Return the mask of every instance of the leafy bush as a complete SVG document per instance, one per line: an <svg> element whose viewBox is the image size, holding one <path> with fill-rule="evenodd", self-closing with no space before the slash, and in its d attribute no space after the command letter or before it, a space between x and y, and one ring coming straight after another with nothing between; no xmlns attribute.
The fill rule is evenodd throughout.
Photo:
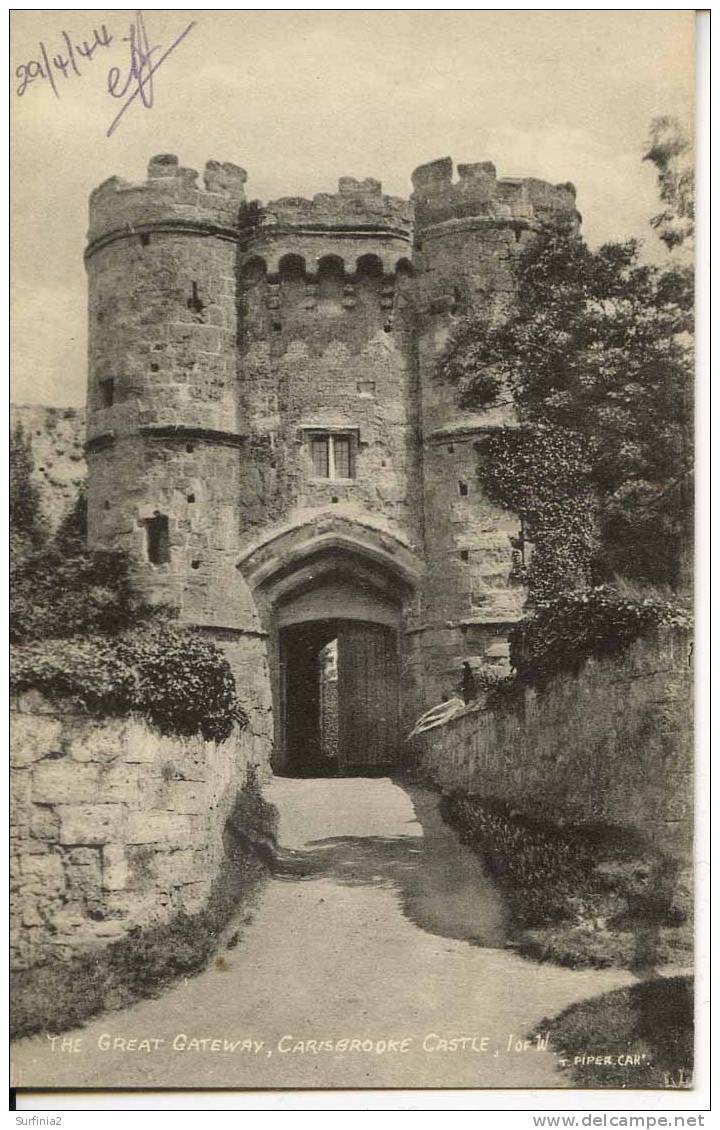
<svg viewBox="0 0 720 1130"><path fill-rule="evenodd" d="M441 814L477 852L501 889L510 914L510 930L514 945L523 955L572 967L649 966L660 960L686 961L693 933L678 900L676 869L672 861L648 855L641 840L629 830L600 825L557 825L515 810L507 803L496 799L472 796L458 791L442 799Z"/></svg>
<svg viewBox="0 0 720 1130"><path fill-rule="evenodd" d="M74 707L92 714L108 714L112 716L124 716L132 711L139 697L138 674L118 652L116 641L109 637L90 637L58 640L53 639L12 646L10 659L11 689L16 693L35 688L53 702L65 702Z"/></svg>
<svg viewBox="0 0 720 1130"><path fill-rule="evenodd" d="M570 445L582 436L586 467L577 479L579 526L573 523L573 506L559 505L572 495L561 489L556 500L559 522L531 520L533 539L545 559L542 599L546 598L554 564L561 575L570 573L575 556L586 547L586 525L598 516L593 568L596 580L605 580L618 572L637 579L680 586L687 584L692 533L692 356L689 339L693 328L692 270L676 265L661 268L640 264L637 240L590 249L572 229L562 226L546 228L512 260L516 296L507 318L498 319L472 313L459 317L437 375L455 386L461 407L484 410L502 397L511 398L524 425L553 429L556 437L566 431ZM508 437L507 445L479 468L483 482L502 475L498 500L525 517L523 491L513 490L513 477L541 497L563 471L559 450L538 451L538 459L524 460L522 450ZM565 530L576 544L564 552ZM555 530L556 543L539 544ZM560 575L554 585L557 592L566 583ZM578 560L580 582L585 562Z"/></svg>
<svg viewBox="0 0 720 1130"><path fill-rule="evenodd" d="M660 977L619 989L570 1006L552 1020L543 1020L531 1036L550 1033L552 1046L558 1054L561 1067L568 1072L576 1086L587 1088L640 1088L657 1089L691 1086L694 1061L694 985L691 977ZM640 1062L631 1069L618 1062L618 1053L627 1054L628 1050L640 1056ZM588 1048L594 1050L596 1063L576 1062L576 1057L583 1057Z"/></svg>
<svg viewBox="0 0 720 1130"><path fill-rule="evenodd" d="M22 643L49 638L73 637L87 634L116 632L157 613L141 599L132 585L127 555L119 551L93 551L68 557L59 547L52 543L46 547L31 552L15 562L11 570L11 642Z"/></svg>
<svg viewBox="0 0 720 1130"><path fill-rule="evenodd" d="M123 551L88 551L85 545L87 530L87 507L85 493L82 487L75 503L51 539L43 543L26 538L15 545L11 558L11 642L20 643L49 638L60 638L116 632L161 614L167 616L169 610L147 604L134 588L130 573L130 560Z"/></svg>
<svg viewBox="0 0 720 1130"><path fill-rule="evenodd" d="M17 423L13 429L10 439L9 478L9 508L11 553L16 556L40 545L47 536L46 524L41 510L39 489L33 478L34 462L30 440L25 434L22 424Z"/></svg>
<svg viewBox="0 0 720 1130"><path fill-rule="evenodd" d="M489 326L487 318L482 315L468 314L460 318L454 325L438 365L437 373L439 378L456 386L460 402L464 405L479 409L492 407L502 401L504 388L502 380L492 368L492 359L486 355L485 340Z"/></svg>
<svg viewBox="0 0 720 1130"><path fill-rule="evenodd" d="M248 720L236 698L235 680L223 653L214 644L193 633L161 622L118 635L38 641L11 648L11 686L15 692L36 688L52 701L66 702L89 713L116 716L140 713L163 734L201 735L208 740L225 741L235 725L244 726Z"/></svg>
<svg viewBox="0 0 720 1130"><path fill-rule="evenodd" d="M517 624L510 633L510 661L523 682L538 683L562 671L577 672L589 657L600 658L618 653L641 636L662 625L685 627L690 623L689 610L678 600L663 599L653 595L637 598L624 596L611 586L603 585L581 593L572 593L538 605L532 617Z"/></svg>

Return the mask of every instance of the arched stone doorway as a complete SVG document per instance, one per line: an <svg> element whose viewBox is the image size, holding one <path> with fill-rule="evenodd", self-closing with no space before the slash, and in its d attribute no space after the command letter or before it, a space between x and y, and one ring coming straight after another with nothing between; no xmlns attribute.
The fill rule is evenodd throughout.
<svg viewBox="0 0 720 1130"><path fill-rule="evenodd" d="M401 728L404 611L414 591L417 574L414 557L406 546L382 531L340 519L323 520L306 527L294 527L258 546L240 564L254 591L254 597L267 634L274 709L274 769L279 774L304 776L385 774L400 763L402 753ZM328 674L329 649L336 655L336 668Z"/></svg>

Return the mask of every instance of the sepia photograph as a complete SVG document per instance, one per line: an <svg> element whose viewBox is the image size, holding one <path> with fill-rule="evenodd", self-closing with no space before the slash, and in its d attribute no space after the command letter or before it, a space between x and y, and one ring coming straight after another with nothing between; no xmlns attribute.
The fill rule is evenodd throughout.
<svg viewBox="0 0 720 1130"><path fill-rule="evenodd" d="M193 10L189 9L11 11L10 824L11 1087L23 1091L142 1091L520 1090L689 1093L694 1089L694 798L695 12L691 10Z"/></svg>

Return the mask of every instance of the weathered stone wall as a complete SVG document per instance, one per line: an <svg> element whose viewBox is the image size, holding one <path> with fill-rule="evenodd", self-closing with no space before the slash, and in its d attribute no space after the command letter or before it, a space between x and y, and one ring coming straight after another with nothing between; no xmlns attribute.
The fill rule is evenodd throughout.
<svg viewBox="0 0 720 1130"><path fill-rule="evenodd" d="M86 476L86 466L84 453L85 431L85 413L83 409L55 407L39 405L12 404L10 411L11 428L21 423L25 437L30 441L34 462L33 478L39 489L41 508L51 530L55 529L74 504L79 489Z"/></svg>
<svg viewBox="0 0 720 1130"><path fill-rule="evenodd" d="M226 820L252 766L261 781L269 764L269 741L251 732L237 733L223 744L158 735L138 719L99 720L72 713L63 713L32 691L15 702L11 722L11 920L13 968L29 968L52 958L67 959L124 936L134 927L164 923L181 911L191 914L204 908L224 858L223 833Z"/></svg>
<svg viewBox="0 0 720 1130"><path fill-rule="evenodd" d="M419 543L419 462L413 356L411 347L412 317L409 306L411 209L407 202L383 195L380 182L341 178L338 194L320 194L311 201L293 197L269 203L242 253L240 301L242 306L240 357L242 418L249 422L257 487L256 506L245 508L244 539L249 542L278 523L296 521L309 510L337 508L339 513L380 515L402 536ZM347 431L356 438L353 476L332 480L315 476L309 452L309 430Z"/></svg>
<svg viewBox="0 0 720 1130"><path fill-rule="evenodd" d="M692 857L693 801L692 684L690 641L687 632L669 629L637 642L620 656L587 663L579 675L557 677L542 693L527 689L521 699L489 711L474 705L445 725L415 739L420 771L445 789L459 789L478 796L503 800L521 811L551 820L618 825L635 830L658 851L688 862Z"/></svg>

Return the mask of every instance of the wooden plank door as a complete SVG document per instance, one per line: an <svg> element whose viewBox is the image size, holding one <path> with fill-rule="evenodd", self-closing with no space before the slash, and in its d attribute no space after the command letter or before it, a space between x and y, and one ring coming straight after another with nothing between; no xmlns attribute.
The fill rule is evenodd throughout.
<svg viewBox="0 0 720 1130"><path fill-rule="evenodd" d="M396 764L399 756L399 693L397 639L396 631L383 625L344 620L338 631L339 760L339 772L359 772L366 769L371 771Z"/></svg>

